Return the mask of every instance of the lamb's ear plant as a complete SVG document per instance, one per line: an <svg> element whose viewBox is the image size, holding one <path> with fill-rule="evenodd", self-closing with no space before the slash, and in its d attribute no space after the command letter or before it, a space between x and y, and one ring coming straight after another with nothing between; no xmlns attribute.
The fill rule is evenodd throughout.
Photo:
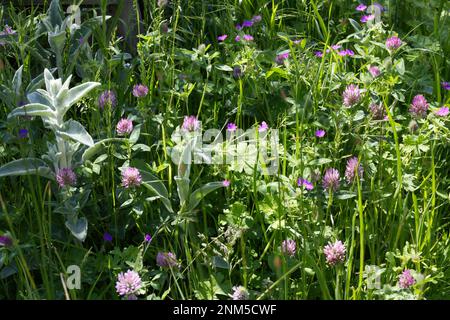
<svg viewBox="0 0 450 320"><path fill-rule="evenodd" d="M69 84L71 80L71 75L63 84L62 79L55 79L49 70L45 68L44 75L46 90L39 89L28 95L29 104L16 108L8 115L8 119L26 116L40 116L44 122L44 126L52 131L56 139L55 143L47 142L48 152L41 158L24 158L13 161L0 167L0 177L36 174L54 180L58 175L69 172L68 177L60 176L58 182L61 188L61 195L63 199L63 209L57 211L63 211L66 216L66 225L76 238L83 241L87 234L87 219L78 217L78 212L81 208L84 196L73 194L73 182L70 175L75 176L72 170L76 164L74 154L83 146L90 148L95 147L93 139L80 123L72 119L65 121L64 116L70 108L101 83L94 82L85 82L69 90ZM69 183L64 180L69 178Z"/></svg>
<svg viewBox="0 0 450 320"><path fill-rule="evenodd" d="M173 136L177 146L171 149L172 158L177 164L177 174L174 178L177 185L177 190L180 203L180 207L178 213L178 218L175 222L175 224L178 220L183 221L190 218L189 217L205 196L211 192L222 187L226 186L223 181L216 181L207 183L193 191L192 189L190 175L191 163L196 161L193 158L199 157L208 162L212 162L209 154L203 150L201 129L194 130L193 132L182 132L184 129L177 128ZM184 141L178 139L183 136L185 137Z"/></svg>
<svg viewBox="0 0 450 320"><path fill-rule="evenodd" d="M70 74L72 74L76 65L81 66L80 58L86 58L93 60L90 46L84 45L86 41L95 31L99 27L112 16L105 15L105 17L99 16L95 16L86 20L82 23L74 19L77 13L75 9L73 13L66 16L63 13L59 0L52 0L46 15L40 22L37 31L38 36L45 34L47 35L50 50L56 58L56 64L59 78L65 79ZM64 65L64 59L67 62Z"/></svg>
<svg viewBox="0 0 450 320"><path fill-rule="evenodd" d="M7 105L9 110L11 110L18 106L23 101L27 95L32 93L42 86L44 82L44 74L42 73L36 77L30 80L30 81L26 87L24 86L23 71L23 64L16 71L12 80L11 84L0 84L0 97L3 103ZM52 72L57 69L52 69L51 72Z"/></svg>

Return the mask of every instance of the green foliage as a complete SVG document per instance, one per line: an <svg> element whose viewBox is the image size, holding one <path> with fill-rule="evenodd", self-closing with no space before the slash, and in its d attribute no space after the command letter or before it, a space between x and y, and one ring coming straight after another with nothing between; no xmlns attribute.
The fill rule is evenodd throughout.
<svg viewBox="0 0 450 320"><path fill-rule="evenodd" d="M81 22L58 1L53 0L40 7L20 9L13 5L0 5L0 24L12 27L0 31L0 235L13 241L0 246L0 299L120 299L115 287L120 273L132 270L140 275L143 285L135 292L139 299L230 299L236 286L244 286L252 299L447 299L450 295L449 213L449 116L438 113L450 104L450 93L441 82L450 81L449 1L378 1L387 9L372 21L362 22L360 17L369 13L354 10L361 1L142 1L142 7L130 10L138 22L136 39L122 33L121 3L114 16L109 15L107 1L89 8L81 4ZM278 140L267 147L241 135L232 140L219 139L232 134L231 123L260 137L276 128ZM70 264L81 267L81 289L62 289L60 274L67 279ZM323 247L338 240L346 247L345 257L335 265L328 261ZM77 184L61 187L55 177L62 168L72 168ZM361 95L350 107L343 104L343 93L350 84L358 85ZM423 116L410 112L413 98L421 93L429 104ZM325 174L330 167L341 173L335 191L326 188ZM197 116L203 130L186 130L182 125L184 116ZM114 94L116 104L102 106L98 97L108 89ZM395 50L386 48L386 40L394 35L400 38L403 44ZM123 180L129 167L140 171L129 187ZM405 289L400 285L404 270L410 270L412 284ZM133 90L135 85L144 84L149 92L139 97ZM133 122L133 127L117 128L121 119ZM276 160L277 167L269 175L269 160ZM170 267L160 261L173 253ZM287 247L286 239L295 241L295 250ZM127 43L137 40L137 48L129 50ZM222 162L227 154L237 161ZM350 167L354 156L358 164Z"/></svg>

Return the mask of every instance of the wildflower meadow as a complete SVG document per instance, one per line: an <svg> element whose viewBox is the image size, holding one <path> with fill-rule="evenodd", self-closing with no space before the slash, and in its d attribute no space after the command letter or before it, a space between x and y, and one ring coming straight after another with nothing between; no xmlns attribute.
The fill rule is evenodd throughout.
<svg viewBox="0 0 450 320"><path fill-rule="evenodd" d="M275 0L223 0L219 1L157 0L44 0L40 1L10 0L0 1L0 300L438 300L450 298L450 2L443 0Z"/></svg>

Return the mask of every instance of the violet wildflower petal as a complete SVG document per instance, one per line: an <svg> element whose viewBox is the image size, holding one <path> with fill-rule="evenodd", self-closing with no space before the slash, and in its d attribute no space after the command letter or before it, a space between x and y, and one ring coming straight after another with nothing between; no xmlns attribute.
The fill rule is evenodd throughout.
<svg viewBox="0 0 450 320"><path fill-rule="evenodd" d="M235 66L233 69L233 77L236 79L238 79L242 77L242 70L239 66Z"/></svg>
<svg viewBox="0 0 450 320"><path fill-rule="evenodd" d="M244 20L243 24L242 22L242 27L252 27L253 25L253 21L249 20Z"/></svg>
<svg viewBox="0 0 450 320"><path fill-rule="evenodd" d="M237 126L236 124L231 122L232 123L228 123L227 126L227 131L230 132L235 132L237 130Z"/></svg>
<svg viewBox="0 0 450 320"><path fill-rule="evenodd" d="M326 133L325 130L321 129L320 129L315 132L315 136L320 138L324 137Z"/></svg>
<svg viewBox="0 0 450 320"><path fill-rule="evenodd" d="M362 23L366 23L366 22L374 20L375 16L376 15L370 14L372 15L366 15L362 16L360 20Z"/></svg>
<svg viewBox="0 0 450 320"><path fill-rule="evenodd" d="M113 238L111 234L107 232L105 232L103 236L104 241L107 242L111 242Z"/></svg>
<svg viewBox="0 0 450 320"><path fill-rule="evenodd" d="M314 187L312 182L309 181L305 179L301 178L300 177L297 181L297 185L300 187L304 186L303 187L308 191L313 190Z"/></svg>
<svg viewBox="0 0 450 320"><path fill-rule="evenodd" d="M225 34L223 35L221 35L217 37L217 38L219 42L222 42L229 36Z"/></svg>
<svg viewBox="0 0 450 320"><path fill-rule="evenodd" d="M1 235L3 236L0 236L0 246L8 247L12 245L12 240L9 236L5 235Z"/></svg>
<svg viewBox="0 0 450 320"><path fill-rule="evenodd" d="M20 139L24 139L28 137L28 130L23 128L21 129L19 129L18 135Z"/></svg>
<svg viewBox="0 0 450 320"><path fill-rule="evenodd" d="M285 53L278 54L275 59L276 63L279 64L283 64L283 63L287 58L288 60L289 55L289 52L285 52Z"/></svg>
<svg viewBox="0 0 450 320"><path fill-rule="evenodd" d="M359 4L356 8L357 11L365 11L367 8L368 7L364 4Z"/></svg>
<svg viewBox="0 0 450 320"><path fill-rule="evenodd" d="M268 130L269 126L268 125L265 121L262 121L261 125L258 127L258 131L260 132L264 132Z"/></svg>

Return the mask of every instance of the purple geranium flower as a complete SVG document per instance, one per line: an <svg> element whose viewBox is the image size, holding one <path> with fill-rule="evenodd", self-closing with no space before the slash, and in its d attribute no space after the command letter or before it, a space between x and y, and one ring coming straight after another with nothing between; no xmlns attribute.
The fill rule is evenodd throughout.
<svg viewBox="0 0 450 320"><path fill-rule="evenodd" d="M228 123L227 126L227 131L231 132L235 132L237 130L237 126L236 124L231 122L232 123Z"/></svg>
<svg viewBox="0 0 450 320"><path fill-rule="evenodd" d="M253 21L251 20L244 20L242 24L243 29L245 27L252 27L253 25Z"/></svg>
<svg viewBox="0 0 450 320"><path fill-rule="evenodd" d="M313 187L314 189L313 183L305 179L301 178L300 177L297 181L297 185L300 187L302 186L307 190L313 190Z"/></svg>
<svg viewBox="0 0 450 320"><path fill-rule="evenodd" d="M231 183L229 180L226 179L222 181L222 185L225 187L229 187Z"/></svg>
<svg viewBox="0 0 450 320"><path fill-rule="evenodd" d="M357 11L361 11L361 12L366 10L367 8L367 6L366 5L361 3L362 4L359 4L356 8Z"/></svg>
<svg viewBox="0 0 450 320"><path fill-rule="evenodd" d="M229 36L225 34L223 35L221 35L217 37L217 40L220 42L222 42Z"/></svg>
<svg viewBox="0 0 450 320"><path fill-rule="evenodd" d="M260 132L264 132L268 130L269 126L268 125L265 121L262 121L261 125L258 127L258 131Z"/></svg>
<svg viewBox="0 0 450 320"><path fill-rule="evenodd" d="M9 236L5 235L1 235L3 236L0 236L0 246L3 246L8 247L12 245L12 240Z"/></svg>
<svg viewBox="0 0 450 320"><path fill-rule="evenodd" d="M325 130L321 129L317 130L316 129L315 135L316 137L321 138L325 136L326 132Z"/></svg>
<svg viewBox="0 0 450 320"><path fill-rule="evenodd" d="M107 232L105 232L103 236L104 241L107 242L111 242L113 238L111 234Z"/></svg>
<svg viewBox="0 0 450 320"><path fill-rule="evenodd" d="M245 34L243 37L244 40L247 41L252 41L254 40L253 36L249 35L250 34Z"/></svg>
<svg viewBox="0 0 450 320"><path fill-rule="evenodd" d="M28 133L29 133L27 129L21 128L23 129L19 129L18 135L20 139L24 139L28 137Z"/></svg>
<svg viewBox="0 0 450 320"><path fill-rule="evenodd" d="M450 90L450 83L448 82L441 82L442 88L445 90Z"/></svg>
<svg viewBox="0 0 450 320"><path fill-rule="evenodd" d="M323 56L323 52L321 51L315 51L314 54L316 57L322 58Z"/></svg>
<svg viewBox="0 0 450 320"><path fill-rule="evenodd" d="M337 53L341 56L353 56L354 54L354 52L353 51L349 49L344 49L346 50L342 50Z"/></svg>
<svg viewBox="0 0 450 320"><path fill-rule="evenodd" d="M363 23L367 23L365 22L371 21L375 19L375 15L371 14L372 15L363 15L360 20Z"/></svg>
<svg viewBox="0 0 450 320"><path fill-rule="evenodd" d="M289 54L289 52L283 52L285 53L278 54L275 59L275 62L278 64L283 64L283 63L287 58L288 60Z"/></svg>

